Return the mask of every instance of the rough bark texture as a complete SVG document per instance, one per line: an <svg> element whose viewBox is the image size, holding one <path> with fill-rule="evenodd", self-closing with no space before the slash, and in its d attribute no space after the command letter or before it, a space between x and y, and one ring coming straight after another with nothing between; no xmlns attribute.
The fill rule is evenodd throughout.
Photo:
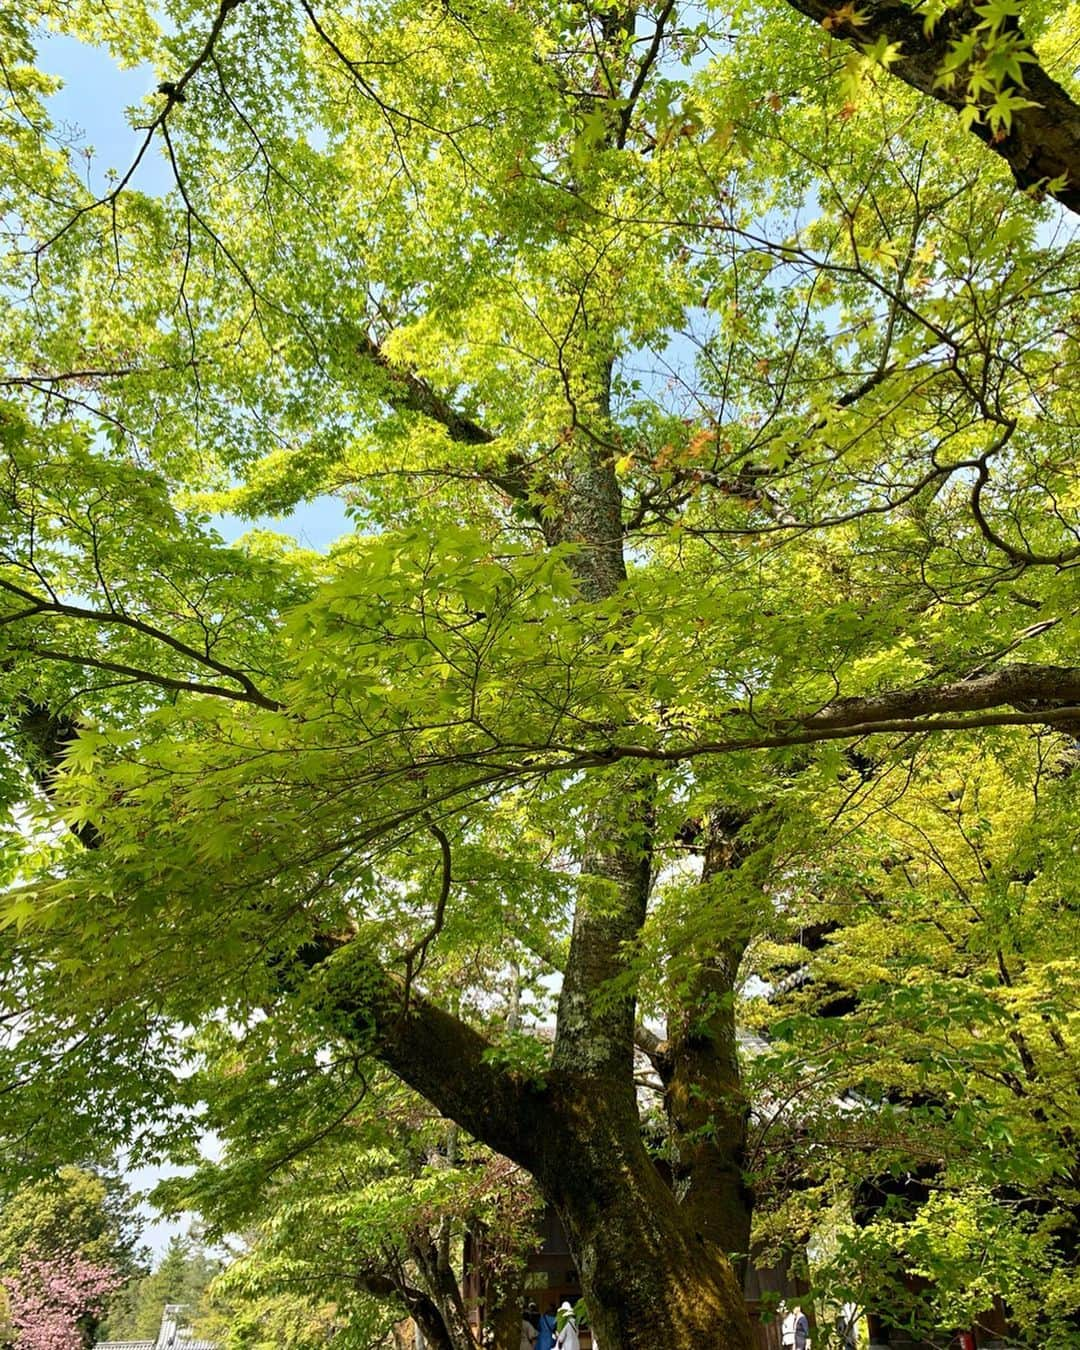
<svg viewBox="0 0 1080 1350"><path fill-rule="evenodd" d="M651 868L650 810L651 780L632 773L594 814L582 868L585 877L578 902L560 1001L553 1066L554 1127L547 1136L535 1175L544 1193L560 1212L601 1346L608 1350L663 1346L671 1350L703 1346L740 1350L750 1344L750 1331L741 1289L722 1247L694 1229L645 1151L641 1136L633 1074L636 1005L632 990L615 992L627 951L645 920ZM611 456L593 444L578 467L554 542L572 541L581 549L574 565L585 598L598 601L616 594L625 579L620 495ZM599 403L606 413L606 392Z"/></svg>
<svg viewBox="0 0 1080 1350"><path fill-rule="evenodd" d="M608 991L624 970L624 946L635 939L645 918L649 883L647 824L647 799L637 783L615 807L592 821L593 848L583 862L585 876L575 912L573 933L559 1001L554 1066L556 1073L585 1074L608 1080L610 1089L634 1099L633 1069L635 1004L632 992L615 995ZM612 819L624 811L625 820Z"/></svg>
<svg viewBox="0 0 1080 1350"><path fill-rule="evenodd" d="M1072 735L1080 721L1080 668L1016 663L946 684L897 689L870 696L840 698L813 713L772 723L774 730L755 735L661 747L613 742L599 750L583 750L572 759L563 759L561 768L610 766L625 760L674 763L706 755L808 744L830 740L851 740L876 733L916 733L999 725L1048 725Z"/></svg>
<svg viewBox="0 0 1080 1350"><path fill-rule="evenodd" d="M961 712L988 710L1006 704L1025 710L1040 708L1048 718L1080 701L1080 668L1014 662L999 669L952 683L923 688L891 691L869 697L839 699L804 720L806 727L851 730L854 726L901 717L911 718Z"/></svg>
<svg viewBox="0 0 1080 1350"><path fill-rule="evenodd" d="M673 1151L673 1187L685 1219L696 1235L728 1252L741 1274L749 1251L752 1197L743 1176L749 1107L742 1090L737 1050L734 993L739 964L747 941L737 928L728 940L701 954L678 1018L669 1022L667 1047L661 1065ZM702 886L739 867L746 851L735 835L744 822L739 817L714 813L706 824Z"/></svg>
<svg viewBox="0 0 1080 1350"><path fill-rule="evenodd" d="M546 1118L548 1091L510 1072L497 1068L486 1057L492 1046L479 1032L411 990L407 1003L404 978L381 969L371 959L358 957L355 963L345 962L341 975L326 981L325 1006L333 1029L376 1055L385 1065L446 1115L496 1150L533 1172L538 1162L537 1124Z"/></svg>
<svg viewBox="0 0 1080 1350"><path fill-rule="evenodd" d="M958 111L966 103L963 75L951 88L935 83L953 43L971 30L977 20L973 7L965 3L945 13L928 36L924 29L923 16L899 0L845 6L838 0L786 0L796 10L820 23L827 23L830 33L860 48L882 37L901 46L899 58L889 66L890 72L915 89ZM1080 213L1080 108L1065 88L1055 80L1035 61L1024 66L1024 86L1016 90L1037 105L1014 111L1009 134L998 138L985 123L975 123L971 130L1007 163L1019 188L1045 188L1047 181L1065 176L1066 184L1051 194L1069 210ZM852 9L859 19L853 23Z"/></svg>
<svg viewBox="0 0 1080 1350"><path fill-rule="evenodd" d="M652 1350L661 1343L669 1350L699 1350L704 1343L719 1350L746 1350L752 1342L741 1289L723 1245L695 1226L659 1175L642 1142L632 1086L632 1067L613 1061L556 1072L543 1089L496 1070L483 1060L484 1038L425 1001L414 997L402 1012L402 983L386 976L380 985L369 983L363 1006L356 1010L358 1028L367 1037L374 1016L377 1054L402 1078L481 1139L528 1167L563 1220L601 1345L612 1350ZM372 989L381 991L383 1002L373 1006ZM596 969L587 959L581 968Z"/></svg>
<svg viewBox="0 0 1080 1350"><path fill-rule="evenodd" d="M551 1133L539 1183L560 1214L577 1266L600 1345L625 1350L701 1350L744 1350L753 1343L740 1284L722 1250L692 1229L643 1147L636 1113L627 1110L622 1099L607 1097L595 1077L567 1075L558 1084L554 1115L560 1126Z"/></svg>
<svg viewBox="0 0 1080 1350"><path fill-rule="evenodd" d="M420 1329L431 1350L462 1350L461 1345L455 1342L437 1305L427 1293L379 1272L361 1272L356 1277L357 1287L379 1298L400 1300L407 1310L409 1315ZM395 1341L398 1334L395 1327Z"/></svg>

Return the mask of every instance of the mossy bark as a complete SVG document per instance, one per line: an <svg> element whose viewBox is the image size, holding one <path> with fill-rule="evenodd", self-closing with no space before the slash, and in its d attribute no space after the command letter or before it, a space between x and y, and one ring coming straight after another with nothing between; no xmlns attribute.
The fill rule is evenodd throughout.
<svg viewBox="0 0 1080 1350"><path fill-rule="evenodd" d="M681 1209L642 1145L636 1113L628 1113L617 1095L606 1096L594 1077L561 1080L554 1105L560 1119L541 1167L540 1185L560 1214L580 1276L591 1319L603 1350L702 1350L746 1350L753 1342L739 1280L722 1248L698 1232Z"/></svg>
<svg viewBox="0 0 1080 1350"><path fill-rule="evenodd" d="M472 1133L527 1167L561 1217L601 1346L606 1350L695 1350L750 1350L752 1338L739 1280L722 1244L703 1228L698 1207L681 1207L644 1148L630 1074L561 1068L544 1087L516 1080L481 1060L471 1060L476 1034L463 1026L457 1059L444 1038L424 1036L425 1019L434 1012L435 1031L446 1033L439 1012L418 999L403 1018L390 1019L381 1055L405 1079L444 1110L463 1105L459 1118ZM717 1218L717 1229L729 1231L745 1218L742 1210ZM485 1092L487 1075L496 1074L499 1091ZM730 1204L730 1193L716 1192L716 1205ZM521 1114L507 1108L516 1092ZM587 1037L579 1036L583 1056L590 1050ZM701 1188L701 1209L707 1207L707 1184ZM475 1092L463 1095L461 1088L472 1080Z"/></svg>
<svg viewBox="0 0 1080 1350"><path fill-rule="evenodd" d="M750 926L739 913L741 885L735 876L750 850L739 834L744 818L717 810L704 824L703 892L730 877L732 901L725 916L728 937L699 952L678 1014L669 1020L668 1037L661 1065L672 1152L672 1185L685 1219L694 1232L729 1254L741 1276L748 1258L753 1198L744 1177L748 1108L739 1069L735 1011L735 985Z"/></svg>

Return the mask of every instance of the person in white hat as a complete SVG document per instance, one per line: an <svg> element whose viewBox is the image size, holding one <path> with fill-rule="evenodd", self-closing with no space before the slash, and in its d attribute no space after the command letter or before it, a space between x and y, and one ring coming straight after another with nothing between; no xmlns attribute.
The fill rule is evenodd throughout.
<svg viewBox="0 0 1080 1350"><path fill-rule="evenodd" d="M564 1301L558 1309L557 1318L557 1330L554 1343L555 1350L580 1350L580 1341L577 1323L573 1308L569 1301Z"/></svg>

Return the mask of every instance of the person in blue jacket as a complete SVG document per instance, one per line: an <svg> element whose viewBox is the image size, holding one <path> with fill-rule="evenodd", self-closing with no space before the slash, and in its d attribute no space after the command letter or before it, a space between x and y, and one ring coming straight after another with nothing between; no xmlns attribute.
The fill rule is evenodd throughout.
<svg viewBox="0 0 1080 1350"><path fill-rule="evenodd" d="M553 1350L556 1331L556 1310L553 1303L540 1318L539 1325L539 1337L537 1343L536 1350Z"/></svg>

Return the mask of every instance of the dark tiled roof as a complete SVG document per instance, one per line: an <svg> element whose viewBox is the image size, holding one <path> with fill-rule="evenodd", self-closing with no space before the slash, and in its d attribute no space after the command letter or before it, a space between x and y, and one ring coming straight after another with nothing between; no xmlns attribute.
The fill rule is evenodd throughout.
<svg viewBox="0 0 1080 1350"><path fill-rule="evenodd" d="M93 1350L156 1350L158 1341L143 1340L139 1341L99 1342ZM175 1343L177 1350L221 1350L216 1342L200 1339L191 1339L181 1336Z"/></svg>
<svg viewBox="0 0 1080 1350"><path fill-rule="evenodd" d="M155 1340L99 1342L94 1350L221 1350L216 1342L191 1337L183 1325L188 1311L187 1305L171 1303L164 1306L160 1330Z"/></svg>

